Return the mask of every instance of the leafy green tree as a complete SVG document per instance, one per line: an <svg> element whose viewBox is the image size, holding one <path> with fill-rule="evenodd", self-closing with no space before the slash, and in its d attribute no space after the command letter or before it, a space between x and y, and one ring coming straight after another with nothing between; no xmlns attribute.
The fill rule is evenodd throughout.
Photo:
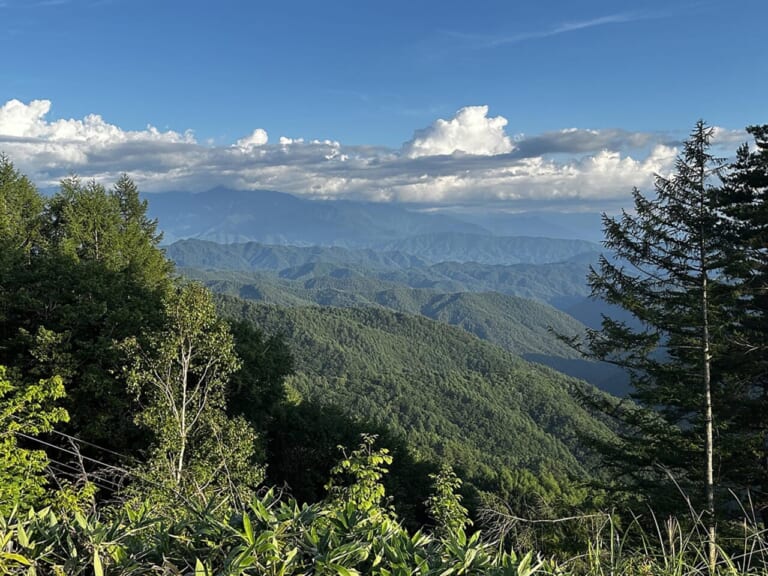
<svg viewBox="0 0 768 576"><path fill-rule="evenodd" d="M17 170L6 155L0 153L0 264L8 265L4 261L13 254L29 256L32 250L39 245L41 238L43 199L30 181Z"/></svg>
<svg viewBox="0 0 768 576"><path fill-rule="evenodd" d="M468 517L468 511L461 503L461 497L458 491L463 483L448 464L444 464L436 475L431 473L430 477L434 482L433 493L428 499L426 503L429 514L435 521L438 534L449 537L454 536L472 524Z"/></svg>
<svg viewBox="0 0 768 576"><path fill-rule="evenodd" d="M6 367L0 365L0 514L8 514L17 504L24 508L39 504L46 500L47 476L45 472L48 465L48 459L44 451L19 447L17 434L36 435L51 431L56 423L68 421L67 411L53 403L65 395L61 377L42 379L35 384L16 386L8 379Z"/></svg>
<svg viewBox="0 0 768 576"><path fill-rule="evenodd" d="M727 235L723 225L719 181L722 163L709 153L713 130L700 121L684 144L672 177L656 177L655 198L646 198L638 189L634 189L634 213L623 212L619 218L604 216L605 246L613 252L615 259L601 258L598 271L593 269L588 277L593 295L632 313L640 328L604 317L601 331L588 331L587 348L592 356L622 365L631 371L635 407L621 407L614 413L624 422L620 440L613 453L622 469L649 498L656 499L669 472L697 504L703 504L708 512L710 559L714 562L715 482L714 412L717 400L728 394L728 378L717 362L723 347L716 328L724 323L722 314L727 304L728 292L721 287Z"/></svg>
<svg viewBox="0 0 768 576"><path fill-rule="evenodd" d="M0 163L0 284L0 363L12 366L30 380L48 374L61 375L68 393L63 401L72 418L65 429L87 441L121 452L134 451L145 442L131 418L131 400L119 370L125 361L114 342L158 328L162 321L162 294L171 287L170 265L157 245L156 223L145 218L146 203L139 201L135 187L126 176L109 192L96 182L81 183L75 176L64 180L58 193L46 201L5 157Z"/></svg>
<svg viewBox="0 0 768 576"><path fill-rule="evenodd" d="M54 241L62 252L81 262L103 262L109 270L124 271L129 275L140 279L142 284L153 288L167 283L172 266L158 247L163 235L157 231L157 221L147 218L148 201L140 199L138 188L128 176L123 174L110 191L95 181L83 183L75 175L63 180L58 193L48 201L46 223L48 236Z"/></svg>
<svg viewBox="0 0 768 576"><path fill-rule="evenodd" d="M111 269L122 269L126 265L120 247L120 220L119 205L116 197L107 193L103 186L94 181L83 184L74 176L62 181L60 190L49 202L48 233L63 253L79 262L84 261L101 262Z"/></svg>
<svg viewBox="0 0 768 576"><path fill-rule="evenodd" d="M362 434L359 447L349 454L344 453L344 458L331 470L332 476L331 480L326 486L332 500L351 505L363 512L370 512L372 516L386 515L390 513L387 505L385 488L381 480L388 471L388 467L392 462L392 457L386 448L373 449L376 439L376 435ZM339 450L344 450L344 446L339 446Z"/></svg>
<svg viewBox="0 0 768 576"><path fill-rule="evenodd" d="M152 481L175 493L205 496L215 491L226 491L237 497L263 480L263 470L253 462L255 434L242 418L230 419L226 417L226 391L229 378L240 366L227 323L217 317L210 293L202 285L191 283L178 288L165 299L166 322L163 329L146 337L146 345L141 345L136 337L126 340L123 345L131 360L128 372L128 383L142 406L136 421L155 435L147 470Z"/></svg>
<svg viewBox="0 0 768 576"><path fill-rule="evenodd" d="M141 279L144 285L155 288L165 288L173 268L172 263L166 257L162 250L157 249L162 239L162 233L158 232L158 221L147 217L148 203L147 199L141 200L137 185L124 173L114 185L111 194L116 200L120 216L120 247L126 262L126 268L132 275Z"/></svg>

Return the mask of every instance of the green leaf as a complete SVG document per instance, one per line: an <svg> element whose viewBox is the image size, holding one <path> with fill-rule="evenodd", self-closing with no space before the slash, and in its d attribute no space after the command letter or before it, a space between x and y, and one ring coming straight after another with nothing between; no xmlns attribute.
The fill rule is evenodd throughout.
<svg viewBox="0 0 768 576"><path fill-rule="evenodd" d="M86 519L80 511L75 511L75 512L74 516L77 523L83 530L87 530L87 521Z"/></svg>
<svg viewBox="0 0 768 576"><path fill-rule="evenodd" d="M104 572L102 562L99 554L98 549L94 549L93 560L94 576L104 576Z"/></svg>
<svg viewBox="0 0 768 576"><path fill-rule="evenodd" d="M0 552L0 559L4 561L12 561L16 562L25 566L32 566L32 562L25 557L19 554L15 553L4 552ZM6 564L3 561L2 564Z"/></svg>
<svg viewBox="0 0 768 576"><path fill-rule="evenodd" d="M17 536L19 544L24 548L31 548L29 538L27 533L23 526L24 525L19 524L17 528Z"/></svg>
<svg viewBox="0 0 768 576"><path fill-rule="evenodd" d="M328 567L336 571L337 574L341 576L359 576L360 573L356 570L347 568L338 564L330 563Z"/></svg>
<svg viewBox="0 0 768 576"><path fill-rule="evenodd" d="M246 540L250 546L254 543L254 534L252 524L249 516L246 512L243 515L243 525L245 532Z"/></svg>

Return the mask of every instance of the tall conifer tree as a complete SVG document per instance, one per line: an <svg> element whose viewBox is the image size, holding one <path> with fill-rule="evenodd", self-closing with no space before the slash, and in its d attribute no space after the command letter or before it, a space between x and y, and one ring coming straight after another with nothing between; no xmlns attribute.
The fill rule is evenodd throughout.
<svg viewBox="0 0 768 576"><path fill-rule="evenodd" d="M633 314L635 324L604 318L602 329L588 332L586 348L592 356L627 367L632 377L634 406L621 406L613 412L623 422L620 444L613 446L612 461L660 508L685 502L676 489L680 486L695 503L706 508L709 528L710 560L714 560L715 469L714 418L716 403L725 390L726 379L715 359L721 348L719 327L726 292L719 289L725 260L724 227L720 212L720 170L723 163L709 153L714 130L700 121L684 144L671 177L657 176L654 197L649 198L634 189L634 213L624 212L618 218L604 216L605 246L613 252L613 258L602 257L598 270L592 270L589 277L592 294Z"/></svg>
<svg viewBox="0 0 768 576"><path fill-rule="evenodd" d="M764 525L768 528L768 125L747 127L755 142L752 149L746 144L740 147L724 181L723 197L727 204L726 212L733 231L729 246L728 273L730 284L738 294L731 312L730 350L729 354L738 374L733 383L733 390L728 399L728 422L730 433L724 437L729 446L728 459L723 468L731 474L730 483L743 497L749 489L749 498L761 514Z"/></svg>

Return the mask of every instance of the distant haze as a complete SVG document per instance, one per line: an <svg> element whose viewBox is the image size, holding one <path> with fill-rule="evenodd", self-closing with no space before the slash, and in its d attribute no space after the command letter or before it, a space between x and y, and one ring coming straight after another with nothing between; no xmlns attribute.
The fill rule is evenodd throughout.
<svg viewBox="0 0 768 576"><path fill-rule="evenodd" d="M257 241L269 244L372 247L409 252L419 243L418 252L440 250L445 253L435 260L472 260L485 251L497 251L502 260L493 257L494 262L507 263L502 254L506 249L500 239L492 240L486 237L542 237L598 242L602 239L600 215L595 213L569 213L547 212L515 213L471 211L418 211L396 204L344 201L320 202L272 191L242 191L219 188L196 194L180 192L144 195L149 201L149 215L158 218L166 244L186 237L223 242Z"/></svg>

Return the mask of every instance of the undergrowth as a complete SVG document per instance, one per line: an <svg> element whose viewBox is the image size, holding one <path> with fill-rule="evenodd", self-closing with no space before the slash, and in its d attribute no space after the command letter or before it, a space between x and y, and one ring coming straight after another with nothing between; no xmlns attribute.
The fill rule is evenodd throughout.
<svg viewBox="0 0 768 576"><path fill-rule="evenodd" d="M712 575L706 556L706 530L698 518L685 523L672 518L661 521L637 517L621 531L609 513L560 520L564 522L588 522L592 534L584 551L569 558L549 558L532 551L518 551L514 528L529 521L500 513L485 518L485 529L468 533L469 523L457 492L460 482L449 468L434 476L434 496L427 501L435 525L415 532L405 529L390 504L380 482L392 459L385 449L375 450L372 437L364 437L361 447L344 457L335 469L325 501L301 506L294 499L272 487L245 503L234 504L224 499L190 499L163 504L136 500L86 513L77 509L16 509L0 518L0 574L93 576L154 574L199 576L226 575L427 575L475 575L694 576ZM725 575L768 574L768 543L765 529L748 519L732 527L721 547L714 573Z"/></svg>

